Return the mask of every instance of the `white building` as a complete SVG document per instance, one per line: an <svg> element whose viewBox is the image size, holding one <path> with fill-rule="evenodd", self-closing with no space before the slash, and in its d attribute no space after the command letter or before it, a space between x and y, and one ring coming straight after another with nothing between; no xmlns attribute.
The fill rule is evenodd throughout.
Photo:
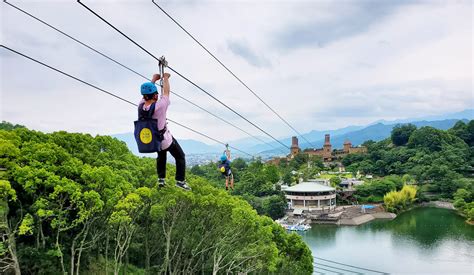
<svg viewBox="0 0 474 275"><path fill-rule="evenodd" d="M301 210L297 212L300 212L303 210L331 210L335 209L336 205L336 189L329 186L322 185L314 182L304 182L293 186L292 186L284 190L285 196L288 201L290 209L297 210Z"/></svg>
<svg viewBox="0 0 474 275"><path fill-rule="evenodd" d="M330 182L329 179L325 179L319 178L317 179L309 179L308 182L316 183L327 186L330 186Z"/></svg>

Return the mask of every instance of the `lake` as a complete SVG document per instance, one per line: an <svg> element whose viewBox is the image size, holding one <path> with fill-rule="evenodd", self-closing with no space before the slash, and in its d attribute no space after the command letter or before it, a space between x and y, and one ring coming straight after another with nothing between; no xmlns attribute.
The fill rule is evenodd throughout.
<svg viewBox="0 0 474 275"><path fill-rule="evenodd" d="M395 274L474 274L474 227L464 222L464 218L459 216L452 210L425 207L416 209L400 214L395 220L376 220L366 224L358 226L313 225L309 231L300 233L304 240L311 248L313 256L322 259L315 259L315 274L321 273L332 274L353 274L358 272L365 274L378 274L370 271L356 268L358 267ZM336 262L346 264L346 266L335 263Z"/></svg>

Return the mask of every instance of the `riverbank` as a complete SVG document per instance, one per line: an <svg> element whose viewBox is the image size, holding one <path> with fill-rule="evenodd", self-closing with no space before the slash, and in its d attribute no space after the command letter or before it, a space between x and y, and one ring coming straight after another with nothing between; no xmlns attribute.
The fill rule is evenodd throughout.
<svg viewBox="0 0 474 275"><path fill-rule="evenodd" d="M465 222L470 225L474 225L474 221L469 221L465 215L460 211L454 207L453 203L445 201L432 201L428 202L425 202L418 205L420 207L432 207L436 208L447 209L456 211L456 214L466 219Z"/></svg>
<svg viewBox="0 0 474 275"><path fill-rule="evenodd" d="M350 218L340 219L337 224L338 225L355 225L355 226L359 225L364 224L373 220L378 219L387 219L391 220L396 218L397 216L396 214L387 212L375 212L377 213L365 214L361 215Z"/></svg>
<svg viewBox="0 0 474 275"><path fill-rule="evenodd" d="M420 204L419 205L419 206L424 207L432 207L446 209L452 210L456 210L454 206L453 207L453 203L444 201L432 201L428 202L424 202Z"/></svg>
<svg viewBox="0 0 474 275"><path fill-rule="evenodd" d="M396 218L397 214L393 213L387 212L383 209L381 205L378 206L382 209L374 213L365 214L344 219L340 219L337 224L340 225L361 225L376 219L387 219L391 220ZM456 210L451 202L441 201L433 201L429 202L425 202L420 204L414 205L408 209L405 210L398 214L410 211L418 207L431 207L452 210ZM459 211L456 212L460 215ZM472 225L474 223L468 223Z"/></svg>
<svg viewBox="0 0 474 275"><path fill-rule="evenodd" d="M473 226L474 226L474 219L473 221L469 221L465 215L459 210L454 207L453 203L444 201L433 201L429 202L425 202L418 205L421 207L432 207L444 209L453 210L457 213L456 214L466 219L465 222L470 225Z"/></svg>
<svg viewBox="0 0 474 275"><path fill-rule="evenodd" d="M333 210L328 212L326 211L310 211L304 210L299 214L294 214L293 211L288 211L286 216L282 220L282 222L290 224L302 223L309 224L323 224L346 225L354 226L361 225L376 219L394 219L397 215L393 213L386 212L381 204L375 204L371 205L354 205L338 206Z"/></svg>
<svg viewBox="0 0 474 275"><path fill-rule="evenodd" d="M394 213L386 212L382 205L383 204L372 204L369 209L363 207L363 205L354 205L338 206L333 211L327 212L321 212L303 211L301 215L295 215L289 211L284 219L289 223L293 222L297 222L309 224L330 224L339 225L356 226L364 224L377 219L394 220L398 215ZM432 201L413 205L409 208L399 213L399 214L410 211L419 207L431 207L443 209L454 210L459 214L461 214L456 210L451 202L441 201ZM474 223L468 223L472 225Z"/></svg>

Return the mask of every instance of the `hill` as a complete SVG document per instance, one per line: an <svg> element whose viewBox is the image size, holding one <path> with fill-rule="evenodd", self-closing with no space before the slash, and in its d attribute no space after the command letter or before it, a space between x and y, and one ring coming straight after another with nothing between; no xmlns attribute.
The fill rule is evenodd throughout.
<svg viewBox="0 0 474 275"><path fill-rule="evenodd" d="M331 143L334 148L342 148L346 139L352 142L353 146L359 145L368 140L379 141L390 137L391 132L394 127L400 123L391 124L387 125L382 123L377 123L355 131L334 135L331 131L325 132L331 134ZM448 120L434 121L417 121L409 122L419 128L425 126L429 126L441 130L446 130L452 128L459 119L446 119ZM311 142L319 149L324 143L324 136L320 139ZM311 148L310 144L299 141L300 148ZM278 154L278 150L273 150L271 151L266 151L267 154ZM466 124L468 119L463 119Z"/></svg>

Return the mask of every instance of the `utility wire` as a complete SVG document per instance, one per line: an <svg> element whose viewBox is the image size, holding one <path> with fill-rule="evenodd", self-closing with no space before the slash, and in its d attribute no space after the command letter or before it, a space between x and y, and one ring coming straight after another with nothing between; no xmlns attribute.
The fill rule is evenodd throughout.
<svg viewBox="0 0 474 275"><path fill-rule="evenodd" d="M384 274L388 274L388 273L375 270L364 268L356 266L350 265L335 261L329 260L322 258L316 257L312 257L315 259L324 260L322 261L330 262L332 263L341 265L351 267L358 269L359 269L376 273Z"/></svg>
<svg viewBox="0 0 474 275"><path fill-rule="evenodd" d="M269 109L285 123L289 127L302 138L313 147L316 147L308 140L288 122L280 115L270 106L255 92L244 82L231 70L219 59L212 53L201 43L190 33L179 23L169 14L160 6L153 0L152 3L159 9L190 37L225 69L256 97Z"/></svg>
<svg viewBox="0 0 474 275"><path fill-rule="evenodd" d="M131 72L149 81L152 81L145 76L127 66L90 46L76 38L55 27L41 19L22 9L4 0L5 3L21 12L43 24L52 29L67 37L81 45L87 48L109 60ZM269 143L253 135L232 123L211 112L189 100L185 98L176 92L171 92L179 98L198 108L231 126L239 130L260 142L264 143L273 148L276 148Z"/></svg>
<svg viewBox="0 0 474 275"><path fill-rule="evenodd" d="M80 79L63 71L46 64L27 55L22 53L3 45L0 45L3 48L19 55L46 67L52 70L69 77L77 81L94 88L100 91L116 98L137 107L138 105L132 102L114 94L94 85L90 83ZM169 121L178 125L191 131L207 138L223 145L227 144L200 132L193 129L189 127L177 122L170 119L166 119ZM255 157L254 156L246 152L234 147L229 145L229 147L235 150L245 154L251 157Z"/></svg>
<svg viewBox="0 0 474 275"><path fill-rule="evenodd" d="M207 91L171 67L167 66L169 69L181 77L216 101L238 116L246 121L277 142L287 149L291 149L289 147L258 126L233 109L227 105ZM77 2L104 22L130 41L141 49L147 53L156 60L159 61L159 58L158 58L143 47L131 38L114 26L79 0Z"/></svg>

